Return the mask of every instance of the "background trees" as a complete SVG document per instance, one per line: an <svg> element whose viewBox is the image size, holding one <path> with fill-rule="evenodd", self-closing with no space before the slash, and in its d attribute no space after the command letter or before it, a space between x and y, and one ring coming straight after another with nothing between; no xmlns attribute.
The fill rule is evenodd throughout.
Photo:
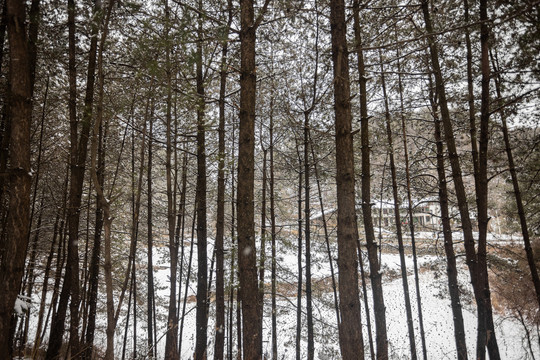
<svg viewBox="0 0 540 360"><path fill-rule="evenodd" d="M395 308L404 309L403 296L391 294L393 278L388 261L400 223L408 225L412 234L402 233L402 263L414 263L416 304L410 303L410 338L414 353L426 357L439 346L427 327L423 332L419 318L437 311L423 306L428 274L441 274L426 265L426 253L448 255L440 259L446 266L455 324L456 350L461 358L483 355L486 341L492 358L509 342L492 319L510 312L523 335L525 352L534 353L538 311L514 297L498 279L510 278L516 291L530 299L538 246L538 90L536 2L440 1L395 2L261 1L71 1L66 5L36 0L26 5L4 0L0 28L0 94L2 101L0 165L0 285L5 289L0 311L0 348L31 356L137 357L171 357L259 358L263 356L308 358L369 356L380 358L399 356L400 340L391 335ZM465 338L472 313L479 319L475 339ZM30 302L34 305L23 317L12 313ZM476 305L471 302L467 281L472 281ZM388 201L395 208L391 221L385 212ZM369 344L373 325L376 347Z"/></svg>

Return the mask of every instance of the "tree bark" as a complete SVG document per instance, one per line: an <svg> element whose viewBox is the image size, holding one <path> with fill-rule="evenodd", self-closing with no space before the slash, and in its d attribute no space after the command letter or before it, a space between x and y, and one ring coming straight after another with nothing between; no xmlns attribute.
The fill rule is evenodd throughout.
<svg viewBox="0 0 540 360"><path fill-rule="evenodd" d="M257 274L254 221L254 137L256 90L255 46L256 42L256 30L268 5L267 0L258 19L254 17L254 0L240 0L241 9L240 20L241 25L240 36L240 54L241 58L240 81L240 125L239 134L237 204L238 208L238 258L243 328L243 346L245 358L254 360L262 358L262 347L261 320L259 306L259 295Z"/></svg>
<svg viewBox="0 0 540 360"><path fill-rule="evenodd" d="M456 345L457 358L460 360L468 360L468 355L465 337L465 330L459 291L457 276L457 268L455 252L454 251L448 201L448 193L444 160L444 153L443 144L441 136L441 127L437 112L437 105L434 96L430 96L432 108L432 115L434 119L435 131L435 137L437 156L437 164L439 200L441 211L441 219L443 230L444 245L447 262L447 273L450 299L454 323L454 337Z"/></svg>
<svg viewBox="0 0 540 360"><path fill-rule="evenodd" d="M9 213L7 221L8 236L4 245L0 270L0 293L3 294L0 303L0 353L11 359L12 354L11 339L13 332L11 319L15 302L20 289L27 249L29 226L31 182L30 153L30 130L32 111L32 85L30 69L30 60L25 22L26 16L24 3L16 0L7 0L7 24L10 49L10 70L9 81L10 85L8 103L9 112L8 116L12 124L10 136L9 201Z"/></svg>
<svg viewBox="0 0 540 360"><path fill-rule="evenodd" d="M302 161L299 150L298 140L296 138L296 148L298 156L298 176L297 209L297 218L298 226L297 230L298 234L297 241L297 283L296 306L296 325L295 348L296 360L301 360L301 341L302 319L302 306L303 284L302 246L302 220L302 179L303 175L302 168Z"/></svg>
<svg viewBox="0 0 540 360"><path fill-rule="evenodd" d="M218 137L218 177L217 200L216 229L216 239L215 243L216 259L216 319L215 332L214 355L214 360L223 360L224 356L225 326L225 302L224 242L225 218L225 114L225 103L227 76L227 64L228 42L230 28L232 21L232 0L227 1L228 10L228 19L222 46L222 52L220 72L219 114Z"/></svg>
<svg viewBox="0 0 540 360"><path fill-rule="evenodd" d="M349 65L346 37L345 5L343 0L331 1L331 22L332 56L334 79L334 97L336 156L336 169L338 220L337 238L338 246L339 289L341 320L342 320L339 337L342 359L364 359L364 348L361 323L361 313L359 297L356 246L358 234L355 205L355 182L352 133L352 120L350 98Z"/></svg>
<svg viewBox="0 0 540 360"><path fill-rule="evenodd" d="M493 324L491 313L491 304L490 299L485 297L490 294L487 279L487 269L485 262L480 265L478 254L476 253L471 221L461 170L460 160L458 155L446 96L446 92L439 62L438 46L434 37L428 1L422 0L422 8L427 34L427 39L431 57L431 63L435 79L436 90L441 112L441 117L454 183L464 238L464 244L466 252L466 260L471 276L471 280L477 305L478 316L477 339L477 359L485 359L485 347L488 340L487 334L489 330L491 345L496 344L494 329L487 329ZM498 350L492 347L489 353L497 358Z"/></svg>
<svg viewBox="0 0 540 360"><path fill-rule="evenodd" d="M172 105L172 83L171 52L172 44L170 44L170 12L168 0L165 3L165 19L166 59L165 69L166 77L166 165L167 209L168 228L170 263L170 285L165 353L165 357L169 359L174 360L179 358L178 349L178 319L176 315L176 293L177 273L178 247L175 241L175 233L176 207L174 194L177 189L173 185L172 150L173 152L172 139L172 117L171 113Z"/></svg>
<svg viewBox="0 0 540 360"><path fill-rule="evenodd" d="M526 216L521 194L518 177L512 152L506 117L503 109L499 113L501 119L503 136L505 147L505 151L507 155L509 167L509 171L511 176L514 193L524 244L528 264L531 274L532 280L535 290L537 301L540 307L540 280L535 262L534 254L531 245L529 231L527 224ZM496 92L499 102L502 102L501 81L500 70L494 58L492 56L492 61L496 76L494 77L496 88Z"/></svg>
<svg viewBox="0 0 540 360"><path fill-rule="evenodd" d="M403 241L401 217L400 212L400 202L398 194L398 188L393 144L391 124L391 118L388 101L382 55L379 51L381 74L381 80L385 110L386 131L388 142L388 152L390 163L390 168L392 183L392 192L394 204L394 220L396 228L396 235L398 242L398 248L400 260L400 266L404 296L409 341L409 345L411 353L411 359L417 359L417 355L411 304L406 265Z"/></svg>
<svg viewBox="0 0 540 360"><path fill-rule="evenodd" d="M388 359L388 344L386 326L386 320L384 299L382 287L382 276L380 272L380 263L377 254L378 254L377 245L374 232L371 211L371 188L369 130L369 119L367 109L367 97L365 68L362 47L362 41L359 27L356 25L355 33L359 75L360 95L361 129L361 153L362 157L361 176L362 211L370 270L370 276L372 287L376 334L376 353L377 359ZM354 16L358 17L359 7L358 1L354 2ZM359 18L355 21L359 24ZM343 319L346 314L342 314Z"/></svg>
<svg viewBox="0 0 540 360"><path fill-rule="evenodd" d="M204 98L205 92L203 80L202 23L202 0L198 0L199 16L199 23L197 49L196 71L197 101L197 174L196 197L195 201L197 208L197 272L197 297L196 320L196 335L195 360L202 360L206 359L207 336L207 326L208 320L207 315L208 307L207 298L208 288L207 223L206 211L207 203L206 193L207 189L206 178L206 152L205 107L205 102Z"/></svg>

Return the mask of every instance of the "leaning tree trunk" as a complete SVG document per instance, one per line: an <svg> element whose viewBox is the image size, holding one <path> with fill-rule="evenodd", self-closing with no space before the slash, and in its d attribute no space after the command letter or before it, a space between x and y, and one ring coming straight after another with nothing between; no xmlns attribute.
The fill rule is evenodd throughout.
<svg viewBox="0 0 540 360"><path fill-rule="evenodd" d="M437 157L438 189L439 187L439 200L441 211L441 219L443 230L444 245L447 262L447 273L450 299L454 323L454 337L456 345L457 359L462 360L467 360L468 356L465 337L465 331L457 277L457 268L455 252L454 251L448 201L448 193L444 160L443 143L441 137L441 128L440 121L437 114L437 105L433 96L430 97L435 128L435 137ZM430 78L430 86L431 84L431 76Z"/></svg>
<svg viewBox="0 0 540 360"><path fill-rule="evenodd" d="M381 80L385 110L386 131L388 142L388 152L390 163L390 168L392 183L392 192L394 204L394 220L396 228L396 235L398 242L398 248L400 260L400 266L404 296L410 350L411 352L411 359L417 359L417 355L411 304L406 265L403 241L400 210L400 203L398 193L398 188L392 136L391 122L391 118L388 101L382 55L379 51L381 74Z"/></svg>
<svg viewBox="0 0 540 360"><path fill-rule="evenodd" d="M362 196L362 210L370 271L370 276L372 287L374 314L375 318L377 359L388 359L388 344L386 326L385 306L382 285L382 276L380 272L380 262L377 255L377 245L374 232L371 210L370 150L369 139L369 119L367 109L367 97L365 68L362 47L362 41L359 27L356 25L355 33L359 75L360 95L361 129L361 144L362 166L361 170L362 178L361 188ZM358 17L359 5L357 1L354 4L354 16Z"/></svg>
<svg viewBox="0 0 540 360"><path fill-rule="evenodd" d="M472 227L465 189L461 173L461 167L454 136L442 73L439 61L438 46L434 36L429 9L429 4L427 0L422 0L422 8L426 30L428 34L427 38L431 59L431 63L435 79L436 90L439 101L444 134L448 150L449 157L463 231L467 265L468 265L475 297L477 304L478 317L477 340L477 359L485 359L485 348L487 341L487 332L490 331L490 343L496 347L495 333L492 329L488 329L486 325L491 325L493 321L485 320L491 316L491 302L485 297L490 295L487 279L487 269L484 262L481 266L475 248L475 242L472 231ZM492 349L489 353L497 358L498 350Z"/></svg>
<svg viewBox="0 0 540 360"><path fill-rule="evenodd" d="M476 192L478 219L478 248L477 252L479 285L485 313L486 340L483 334L478 334L477 344L486 342L490 359L495 360L500 359L500 355L494 326L487 263L487 235L489 218L488 215L488 154L490 111L490 84L489 43L490 30L488 22L487 5L487 0L480 0L480 31L481 61L480 66L482 75L481 82L481 104L480 127L477 185ZM480 345L477 345L477 357L484 356L484 349L480 349ZM482 354L478 353L482 350Z"/></svg>
<svg viewBox="0 0 540 360"><path fill-rule="evenodd" d="M519 217L527 260L531 274L532 280L535 290L537 301L540 307L540 280L534 258L534 254L531 245L529 232L523 203L516 169L513 156L512 151L505 113L502 108L499 113L501 119L503 136L509 167L509 171L511 176L515 199ZM499 102L502 102L501 81L500 70L497 65L496 61L492 56L492 61L496 76L494 77L496 88L496 92Z"/></svg>

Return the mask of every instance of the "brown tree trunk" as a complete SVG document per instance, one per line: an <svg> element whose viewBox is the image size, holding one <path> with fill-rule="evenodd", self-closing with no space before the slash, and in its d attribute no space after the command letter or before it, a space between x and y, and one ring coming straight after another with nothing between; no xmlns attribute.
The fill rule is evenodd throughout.
<svg viewBox="0 0 540 360"><path fill-rule="evenodd" d="M173 185L173 178L172 155L173 148L172 143L172 117L171 113L172 105L172 86L171 51L171 45L167 42L165 71L167 85L166 108L166 161L167 209L168 229L170 260L170 286L165 353L165 357L169 359L174 360L179 358L178 349L178 319L176 315L176 293L177 273L178 247L175 242L175 230L176 210L175 197L173 193L177 189ZM165 3L165 37L169 42L170 20L170 12L168 0Z"/></svg>
<svg viewBox="0 0 540 360"><path fill-rule="evenodd" d="M98 14L101 10L100 2L96 1L94 5L91 32L92 32L88 63L88 68L82 125L79 137L77 129L78 125L76 110L76 100L77 92L76 85L75 50L75 0L68 0L69 59L69 107L70 129L70 160L71 168L68 213L68 227L69 231L68 252L68 259L65 277L66 281L62 290L57 317L53 322L47 355L47 359L52 359L58 356L62 342L65 317L68 299L71 295L70 312L70 342L72 354L79 354L79 337L78 333L79 323L79 269L78 248L80 211L89 137L92 119L97 51L98 32L101 18Z"/></svg>
<svg viewBox="0 0 540 360"><path fill-rule="evenodd" d="M481 106L479 150L477 184L476 192L477 196L478 228L479 231L477 256L478 260L478 269L479 284L485 315L486 340L483 335L479 334L477 344L486 342L490 360L497 360L501 357L499 351L493 320L490 287L489 282L487 264L487 235L489 218L488 217L488 148L489 139L490 103L490 85L489 42L490 31L488 22L487 5L488 0L480 0L480 24L481 62L480 64L482 76L481 83ZM480 345L477 346L477 357L481 357L478 352L485 350L480 350Z"/></svg>
<svg viewBox="0 0 540 360"><path fill-rule="evenodd" d="M259 309L259 297L256 260L254 212L254 136L256 89L255 47L256 39L256 30L270 1L266 0L258 19L254 15L254 0L241 0L240 4L241 8L240 20L241 24L240 37L240 54L241 58L240 81L240 129L239 134L237 204L238 208L238 257L240 288L240 296L242 305L243 337L244 358L256 360L262 357L261 313Z"/></svg>
<svg viewBox="0 0 540 360"><path fill-rule="evenodd" d="M396 235L398 242L398 248L400 260L400 266L404 296L405 307L407 320L409 343L411 354L411 359L417 359L417 355L411 304L410 299L410 295L408 283L402 231L400 209L400 203L398 193L398 188L393 144L391 124L391 118L388 101L382 55L379 51L381 74L381 80L385 110L386 130L388 142L388 152L390 163L390 168L392 183L392 192L394 204L394 220L396 228Z"/></svg>
<svg viewBox="0 0 540 360"><path fill-rule="evenodd" d="M444 245L447 262L447 272L449 291L454 324L454 336L456 345L457 357L460 360L467 360L468 356L465 337L465 331L457 277L457 272L456 257L454 251L448 201L448 193L444 160L444 155L443 144L441 136L441 127L437 112L436 100L434 96L430 96L432 108L432 116L434 117L436 149L437 153L437 167L439 190L439 200L441 211L441 219L443 230Z"/></svg>
<svg viewBox="0 0 540 360"><path fill-rule="evenodd" d="M313 142L310 140L311 152L313 160L315 180L316 180L320 210L321 210L321 218L323 226L327 254L330 267L330 272L331 276L333 293L334 299L334 305L336 316L336 323L338 328L338 332L341 325L340 315L339 310L339 306L335 276L334 265L334 258L332 255L330 247L330 239L324 205L323 201L321 185L319 177L318 163L313 146ZM367 320L369 320L369 314L366 310ZM364 288L364 296L367 293ZM368 323L368 329L370 326L368 321Z"/></svg>
<svg viewBox="0 0 540 360"><path fill-rule="evenodd" d="M277 311L276 294L277 290L276 255L276 226L275 203L275 183L274 160L274 137L273 133L274 125L273 111L274 99L272 95L270 106L270 124L269 128L270 144L270 182L269 186L271 229L271 296L272 316L271 320L272 326L272 360L278 360L277 339Z"/></svg>
<svg viewBox="0 0 540 360"><path fill-rule="evenodd" d="M147 340L148 350L148 358L153 359L156 353L155 349L154 334L156 330L154 326L155 319L153 315L154 293L153 255L153 202L153 188L152 181L148 181L147 184L147 264L148 283L147 292L147 318L148 336ZM147 179L152 179L153 159L153 136L154 100L152 97L151 102L151 106L148 124L149 127L148 146ZM153 86L151 86L151 91L153 90Z"/></svg>
<svg viewBox="0 0 540 360"><path fill-rule="evenodd" d="M261 186L262 188L261 211L261 234L260 236L261 242L259 260L259 307L261 319L264 315L264 306L265 284L265 275L266 253L266 247L267 227L266 223L267 213L267 186L268 180L267 173L267 158L268 150L264 146L262 138L263 136L261 130L261 145L263 153L262 176L262 182ZM261 320L261 326L260 331L263 332L263 324Z"/></svg>
<svg viewBox="0 0 540 360"><path fill-rule="evenodd" d="M302 319L302 306L303 284L302 246L302 242L303 238L302 233L302 176L303 175L302 168L302 161L299 150L298 140L295 138L298 157L298 176L297 209L297 218L298 226L297 230L298 234L297 243L297 283L296 306L296 327L295 346L296 360L301 360L301 341Z"/></svg>
<svg viewBox="0 0 540 360"><path fill-rule="evenodd" d="M467 68L467 84L468 92L467 97L469 109L469 114L470 134L471 142L472 158L475 180L475 187L477 183L478 165L478 147L477 140L476 117L476 112L474 98L474 78L472 66L473 57L472 54L472 47L470 38L469 19L469 5L468 0L463 0L464 9L465 33Z"/></svg>
<svg viewBox="0 0 540 360"><path fill-rule="evenodd" d="M207 203L206 193L207 189L206 178L206 152L205 107L202 60L203 62L202 41L202 0L198 0L199 16L199 26L198 33L196 69L197 97L197 174L196 197L195 201L197 208L197 272L197 296L196 319L196 335L195 360L206 360L207 334L208 288L207 223L206 209Z"/></svg>
<svg viewBox="0 0 540 360"><path fill-rule="evenodd" d="M414 275L416 294L418 318L422 348L422 355L424 360L428 359L424 326L419 277L415 233L415 227L413 213L413 208L411 186L411 181L408 150L407 134L405 120L405 109L403 96L404 90L402 78L401 54L398 48L396 51L398 79L398 85L400 100L400 115L403 144L403 148L406 182L407 201L408 205L408 219L411 241Z"/></svg>
<svg viewBox="0 0 540 360"><path fill-rule="evenodd" d="M340 341L341 355L343 359L364 359L364 352L359 295L356 247L358 236L355 205L355 182L351 108L350 99L349 64L346 37L345 5L343 0L331 1L331 22L332 56L334 75L334 107L335 115L336 169L338 219L337 239L338 245L339 290L341 318L342 322L339 335Z"/></svg>
<svg viewBox="0 0 540 360"><path fill-rule="evenodd" d="M501 118L503 137L505 145L505 150L508 158L509 170L511 176L515 199L519 217L527 260L531 274L532 279L535 290L537 301L540 307L540 280L535 262L534 254L531 245L529 232L523 203L516 169L513 156L512 151L505 113L503 109L499 113ZM492 61L496 76L494 77L496 88L496 92L499 102L502 102L501 82L500 69L495 59L492 55Z"/></svg>
<svg viewBox="0 0 540 360"><path fill-rule="evenodd" d="M214 360L223 360L224 356L225 326L225 296L224 289L225 285L224 272L224 241L225 219L225 117L225 102L227 75L227 60L229 31L232 21L232 0L227 1L227 8L228 17L225 36L222 46L222 54L220 72L219 114L218 137L218 177L216 227L216 239L215 243L216 259L216 316L214 352Z"/></svg>
<svg viewBox="0 0 540 360"><path fill-rule="evenodd" d="M460 215L464 237L464 244L466 252L466 260L471 276L471 280L477 305L478 317L477 340L477 359L485 359L485 347L488 340L488 330L490 331L491 344L496 344L494 329L488 329L493 324L491 314L491 301L485 296L489 295L489 288L487 280L487 269L485 262L479 263L479 257L475 249L475 241L473 236L471 220L467 202L467 198L461 172L461 167L456 145L451 121L443 78L439 62L438 47L434 37L428 1L422 0L422 8L426 29L428 34L427 38L431 57L431 63L435 79L436 90L439 101L445 139L446 141ZM493 348L489 351L497 359L498 352ZM487 178L485 183L487 191ZM477 196L482 196L480 191Z"/></svg>
<svg viewBox="0 0 540 360"><path fill-rule="evenodd" d="M12 354L11 339L12 332L11 321L14 305L21 285L27 249L29 227L31 183L30 152L30 131L32 108L32 89L30 67L30 59L27 40L25 21L26 17L24 3L19 1L7 0L7 24L10 49L10 72L9 79L10 85L8 103L9 111L8 116L11 120L12 125L10 137L9 200L9 213L7 223L8 235L4 246L0 268L0 293L3 294L0 303L0 353L10 359Z"/></svg>
<svg viewBox="0 0 540 360"><path fill-rule="evenodd" d="M370 276L372 287L376 334L376 353L377 359L388 359L388 347L384 298L382 287L382 276L380 272L380 265L378 257L377 245L374 232L371 211L371 190L370 157L369 132L369 119L367 109L367 99L366 80L361 36L359 26L355 26L355 35L359 74L360 96L361 128L361 143L362 165L361 171L362 177L361 189L362 195L362 210L370 271ZM354 7L354 16L357 17L356 21L359 25L359 3L355 0ZM342 314L342 319L346 315Z"/></svg>
<svg viewBox="0 0 540 360"><path fill-rule="evenodd" d="M180 318L180 331L178 353L180 357L182 353L182 342L183 338L184 322L186 311L187 299L190 282L192 261L193 257L194 240L196 220L197 214L197 209L195 208L194 210L191 231L191 236L190 249L187 272L186 276L186 280L184 292L184 296L182 310Z"/></svg>

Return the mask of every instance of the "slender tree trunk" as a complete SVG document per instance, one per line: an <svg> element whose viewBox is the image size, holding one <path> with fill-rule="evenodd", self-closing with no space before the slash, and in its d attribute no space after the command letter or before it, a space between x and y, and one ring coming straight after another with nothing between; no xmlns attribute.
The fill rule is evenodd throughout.
<svg viewBox="0 0 540 360"><path fill-rule="evenodd" d="M88 63L86 90L80 136L77 131L78 125L76 110L76 99L77 95L76 82L75 51L75 14L76 10L74 0L68 0L69 58L69 110L71 142L70 147L70 162L71 168L68 213L68 227L69 231L68 252L68 259L65 277L66 281L63 287L57 314L58 318L54 319L47 354L47 359L52 359L58 356L62 342L66 310L69 297L71 296L70 309L70 343L71 351L74 355L79 353L79 267L78 250L80 211L89 137L92 120L92 112L94 100L94 90L96 66L98 33L101 18L99 14L101 10L101 5L99 1L94 2L93 19L91 29L91 39Z"/></svg>
<svg viewBox="0 0 540 360"><path fill-rule="evenodd" d="M478 170L478 147L477 140L476 117L476 112L474 99L474 78L472 66L473 57L472 54L472 48L470 36L470 31L468 26L470 22L469 17L469 5L468 0L463 0L464 9L465 33L467 68L467 86L468 92L467 96L469 111L470 134L471 140L472 159L475 179L475 187L478 182L477 178Z"/></svg>
<svg viewBox="0 0 540 360"><path fill-rule="evenodd" d="M88 316L88 320L85 337L85 348L83 354L83 359L90 359L92 358L96 316L97 314L97 306L99 275L99 268L101 256L101 240L103 224L103 210L99 201L96 202L96 220L94 230L94 240L91 258L89 279L89 283ZM104 151L103 126L100 125L98 137L98 160L97 176L99 183L97 186L104 187Z"/></svg>
<svg viewBox="0 0 540 360"><path fill-rule="evenodd" d="M260 302L259 307L261 319L263 318L264 314L265 277L266 251L267 224L266 226L267 210L267 185L268 181L267 176L267 156L268 152L266 148L264 148L262 130L261 131L261 147L263 151L262 180L262 188L261 211L261 234L260 236L261 242L259 260L259 300ZM260 331L263 332L263 324L261 320L261 326ZM263 349L261 349L262 354Z"/></svg>
<svg viewBox="0 0 540 360"><path fill-rule="evenodd" d="M187 169L188 155L185 148L182 150L184 151L182 163L182 175L181 184L180 207L178 217L178 223L177 236L180 240L178 242L181 247L180 262L180 272L178 281L178 285L179 293L182 286L182 278L183 278L185 263L184 265L185 251L185 245L184 247L185 239L186 205L187 179ZM177 316L180 316L179 312L181 307L181 302L182 300L180 296L178 296L178 307ZM182 339L180 335L178 350L180 358L181 356L181 347Z"/></svg>
<svg viewBox="0 0 540 360"><path fill-rule="evenodd" d="M531 245L529 232L523 203L516 169L513 156L507 124L506 117L503 109L499 113L501 119L503 136L509 166L509 170L511 177L517 207L527 260L531 274L532 280L535 290L537 301L540 307L540 280L535 262L534 254ZM502 102L501 82L500 69L496 61L496 58L492 56L493 67L496 75L494 76L497 97L500 103Z"/></svg>
<svg viewBox="0 0 540 360"><path fill-rule="evenodd" d="M495 360L500 359L500 355L493 320L490 288L487 265L487 235L489 218L488 217L488 154L490 111L490 85L489 42L490 31L488 21L487 6L488 0L480 0L480 15L481 71L482 75L481 84L481 105L479 150L478 165L478 181L476 191L477 197L478 227L479 231L478 242L478 273L482 295L481 297L485 311L486 340L489 356L491 360ZM484 341L483 335L479 335L479 343ZM477 346L477 352L481 350Z"/></svg>
<svg viewBox="0 0 540 360"><path fill-rule="evenodd" d="M377 245L374 232L371 211L370 149L369 140L369 119L367 109L367 100L366 79L362 46L361 30L359 26L359 3L355 0L354 7L354 15L356 19L355 34L359 74L360 96L361 126L361 144L362 166L361 170L362 178L361 190L362 194L362 212L368 253L368 257L370 268L370 276L372 287L374 312L376 331L376 353L377 359L388 359L388 345L386 327L386 320L384 298L382 288L382 276L380 272L380 263L377 254ZM341 313L343 320L346 314Z"/></svg>
<svg viewBox="0 0 540 360"><path fill-rule="evenodd" d="M275 204L275 184L274 161L274 118L273 114L274 108L274 97L272 94L270 101L270 119L269 130L270 144L269 148L270 156L270 179L269 183L271 234L271 307L272 315L271 319L272 327L272 360L278 360L277 337L277 311L276 294L277 290L276 257L276 227Z"/></svg>
<svg viewBox="0 0 540 360"><path fill-rule="evenodd" d="M350 98L349 64L346 37L345 5L343 0L331 1L331 22L332 56L334 75L334 100L335 122L337 199L338 207L338 227L337 231L338 253L340 312L342 316L342 320L339 337L342 358L346 360L351 359L364 359L364 352L359 295L356 248L356 242L358 234L355 205L355 180L353 151L352 120Z"/></svg>
<svg viewBox="0 0 540 360"><path fill-rule="evenodd" d="M310 141L311 151L313 161L315 178L317 185L319 204L321 211L321 218L323 226L326 247L330 268L331 277L334 300L334 304L336 316L336 323L338 328L338 332L341 325L338 298L337 293L337 289L335 277L334 264L334 259L331 252L330 245L330 239L323 200L318 168L318 163L315 152L313 148L313 143L314 142ZM367 312L365 313L368 314L368 321L369 319L369 313ZM365 288L364 290L364 296L366 293ZM368 323L368 327L370 327L369 322Z"/></svg>
<svg viewBox="0 0 540 360"><path fill-rule="evenodd" d="M197 255L198 259L197 292L196 327L196 336L195 359L200 360L206 359L208 310L207 295L208 291L207 246L207 221L206 210L207 202L206 193L207 189L206 178L206 158L205 121L204 117L205 113L205 102L204 98L205 92L203 81L203 74L202 63L203 59L202 44L202 0L198 0L199 16L199 26L198 33L196 69L197 95L197 178L196 195L197 217Z"/></svg>
<svg viewBox="0 0 540 360"><path fill-rule="evenodd" d="M298 155L298 171L297 216L298 226L297 230L298 234L297 245L297 279L296 324L296 333L295 342L296 360L301 360L301 347L300 345L301 341L302 319L302 304L303 282L302 248L302 195L302 161L297 142L296 147Z"/></svg>
<svg viewBox="0 0 540 360"><path fill-rule="evenodd" d="M223 360L224 356L225 326L225 300L224 241L225 219L225 155L225 103L227 76L227 61L229 30L232 22L232 0L228 0L227 7L228 18L222 48L222 52L220 72L219 115L218 140L218 177L216 227L216 239L215 243L216 259L216 317L214 351L214 360Z"/></svg>
<svg viewBox="0 0 540 360"><path fill-rule="evenodd" d="M36 357L38 349L40 348L42 339L41 334L43 326L43 319L45 308L45 301L47 296L51 267L52 269L52 261L54 256L54 252L56 241L58 237L59 232L60 214L59 210L56 215L55 221L53 227L53 232L50 249L45 266L45 270L43 284L41 294L41 298L40 305L37 318L37 326L34 339L34 343L32 351L32 358ZM62 206L65 207L65 202Z"/></svg>
<svg viewBox="0 0 540 360"><path fill-rule="evenodd" d="M477 339L477 358L481 360L485 359L485 347L488 340L488 329L490 333L490 343L496 345L496 340L494 330L486 328L492 324L491 309L491 301L485 297L489 294L489 288L487 280L487 270L485 263L480 264L475 248L475 244L465 190L461 173L461 168L454 137L443 78L439 62L438 47L434 37L428 1L422 0L422 8L426 29L428 34L427 38L431 57L431 62L435 78L435 83L441 111L441 116L452 172L465 242L466 260L471 276L471 280L477 305L478 316ZM492 347L491 353L498 359L498 352Z"/></svg>
<svg viewBox="0 0 540 360"><path fill-rule="evenodd" d="M184 293L184 297L181 316L180 319L180 329L178 353L180 357L182 353L182 346L184 323L186 311L187 299L191 274L191 270L193 255L194 241L195 229L197 213L197 208L195 207L192 221L191 234L190 250L188 264L188 270L186 276L186 280Z"/></svg>
<svg viewBox="0 0 540 360"><path fill-rule="evenodd" d="M154 300L154 281L153 258L153 185L153 181L147 181L147 274L148 278L147 297L147 319L148 335L147 339L148 353L148 358L153 359L156 355L154 337L154 333L157 329L154 326L153 308ZM153 97L150 101L151 105L150 113L148 121L149 131L149 135L147 139L148 146L147 179L152 179L153 159L153 137L154 103ZM150 88L153 89L153 83Z"/></svg>
<svg viewBox="0 0 540 360"><path fill-rule="evenodd" d="M405 111L403 95L404 92L402 79L401 64L400 59L401 57L399 49L396 51L398 78L398 86L400 98L400 116L402 133L405 168L407 199L408 206L409 228L410 232L413 261L414 275L416 294L418 317L422 347L423 360L427 360L427 349L425 335L423 316L419 278L415 233L415 228L413 214L413 208L411 190L411 180L409 166L408 146L405 119Z"/></svg>
<svg viewBox="0 0 540 360"><path fill-rule="evenodd" d="M176 208L174 192L173 180L172 153L173 149L172 142L172 117L171 113L172 105L172 86L171 47L169 35L170 25L170 12L168 0L165 3L165 38L167 42L165 71L167 85L166 110L166 175L167 197L167 209L168 229L170 260L170 287L168 313L166 342L165 349L165 357L172 360L179 358L178 349L178 319L176 315L176 294L177 272L178 248L175 243L175 232Z"/></svg>
<svg viewBox="0 0 540 360"><path fill-rule="evenodd" d="M435 131L435 138L437 153L437 166L439 190L439 199L441 211L441 220L443 228L444 245L447 262L447 271L449 291L454 324L454 336L456 345L457 357L460 360L468 360L468 354L466 344L464 323L460 299L457 275L456 257L454 251L448 201L448 193L444 160L444 155L443 144L441 136L441 127L437 112L437 105L434 96L430 96L430 100L432 105L432 116L434 117Z"/></svg>
<svg viewBox="0 0 540 360"><path fill-rule="evenodd" d="M408 283L406 263L404 250L400 209L401 205L399 200L397 179L392 136L391 121L391 117L388 102L383 64L382 54L380 54L381 79L385 109L386 130L388 142L388 151L390 163L390 168L392 183L392 192L394 204L394 220L396 228L396 235L398 242L398 246L400 261L400 265L406 314L409 340L409 345L411 353L411 359L417 359L417 355L411 304L410 299L410 295Z"/></svg>
<svg viewBox="0 0 540 360"><path fill-rule="evenodd" d="M312 293L311 282L311 233L310 228L311 224L310 219L310 174L309 151L310 140L309 131L309 112L304 112L304 196L305 200L304 205L305 231L305 246L306 268L306 311L308 335L308 352L307 357L309 360L313 360L315 354L314 341L313 318Z"/></svg>
<svg viewBox="0 0 540 360"><path fill-rule="evenodd" d="M231 248L230 271L230 281L229 285L230 295L229 331L229 360L233 360L233 348L234 326L234 293L238 288L235 282L235 275L237 271L236 264L236 248L235 244L236 234L235 229L236 219L235 192L235 173L236 165L235 158L232 156L230 172L231 176L231 220L230 224L231 238ZM235 154L235 125L233 121L231 133L233 137L231 142L232 146L231 154ZM236 345L241 359L241 332L238 331L237 336L239 340ZM238 292L236 296L237 311L240 311L238 305L240 303ZM237 322L238 330L242 330L240 322Z"/></svg>
<svg viewBox="0 0 540 360"><path fill-rule="evenodd" d="M48 76L46 81L40 125L40 129L38 153L36 163L37 170L36 168L34 179L34 186L32 198L32 203L29 223L31 228L35 212L35 205L37 201L37 194L39 186L41 163L43 148L44 125L46 114L48 93L49 91L49 83L50 77ZM38 241L40 238L40 234L43 212L44 190L42 190L41 198L40 213L38 218L37 225L32 243L28 265L27 269L28 273L27 278L28 280L26 285L27 289L26 297L31 298L35 279L34 273L36 264L37 248ZM23 338L21 348L25 348L28 335L30 315L25 317ZM31 13L30 18L36 18L39 14L32 13L32 9L36 6L32 3ZM35 31L35 39L37 39L37 28ZM29 33L32 33L32 24L30 27ZM30 77L35 80L35 74ZM37 6L37 11L39 11L39 2ZM32 39L29 39L29 43L32 43ZM35 19L35 23L39 19ZM30 44L28 48L32 48ZM37 52L34 47L34 52Z"/></svg>

